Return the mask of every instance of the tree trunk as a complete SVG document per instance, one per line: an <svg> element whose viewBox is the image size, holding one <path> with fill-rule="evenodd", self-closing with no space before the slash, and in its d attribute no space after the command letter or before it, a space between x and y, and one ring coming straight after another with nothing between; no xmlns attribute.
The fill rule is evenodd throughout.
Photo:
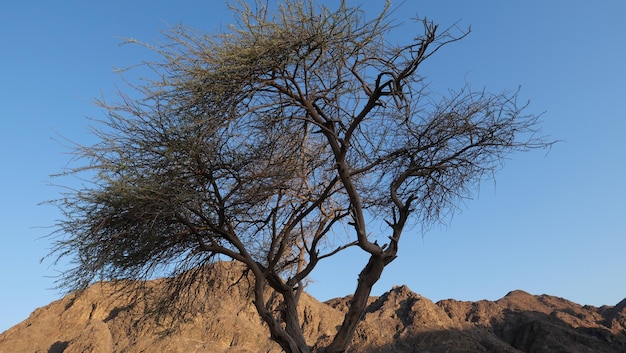
<svg viewBox="0 0 626 353"><path fill-rule="evenodd" d="M297 303L295 299L293 291L280 293L283 298L281 318L276 318L268 308L265 303L265 292L267 281L264 273L253 271L255 276L255 281L254 294L255 298L254 303L257 311L263 320L268 326L272 340L279 344L282 349L287 353L310 353L311 349L307 344L302 332L297 311ZM279 319L285 324L284 329Z"/></svg>
<svg viewBox="0 0 626 353"><path fill-rule="evenodd" d="M294 295L293 289L290 289L288 293L281 293L283 298L284 311L283 312L286 332L292 339L299 349L295 352L302 353L311 353L311 348L307 344L303 334L303 331L301 326L297 309L298 303Z"/></svg>
<svg viewBox="0 0 626 353"><path fill-rule="evenodd" d="M341 353L345 351L350 343L366 308L367 304L373 285L377 282L381 275L385 266L389 263L384 255L371 255L368 263L361 272L358 278L358 284L353 297L350 302L350 307L344 318L342 325L333 341L327 348L322 351L325 353Z"/></svg>

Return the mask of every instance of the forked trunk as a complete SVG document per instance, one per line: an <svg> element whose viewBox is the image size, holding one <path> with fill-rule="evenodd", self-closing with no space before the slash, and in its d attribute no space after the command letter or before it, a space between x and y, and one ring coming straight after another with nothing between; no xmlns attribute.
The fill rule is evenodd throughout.
<svg viewBox="0 0 626 353"><path fill-rule="evenodd" d="M278 308L281 312L278 318L273 314L271 309L266 306L265 295L266 284L265 275L258 272L255 273L254 303L257 311L263 320L268 326L272 340L279 344L285 353L310 353L311 349L307 344L300 326L297 310L297 301L292 290L281 294L283 300L282 307Z"/></svg>
<svg viewBox="0 0 626 353"><path fill-rule="evenodd" d="M289 293L281 293L283 298L282 309L282 325L264 304L264 295L265 281L257 279L255 289L255 305L259 313L268 326L273 340L278 343L286 353L311 353L311 347L307 345L300 326L297 310L297 302L294 296ZM343 353L350 344L367 305L373 285L378 281L385 267L390 261L387 257L379 255L372 255L367 264L359 275L357 287L341 327L332 342L328 347L319 350L324 353Z"/></svg>

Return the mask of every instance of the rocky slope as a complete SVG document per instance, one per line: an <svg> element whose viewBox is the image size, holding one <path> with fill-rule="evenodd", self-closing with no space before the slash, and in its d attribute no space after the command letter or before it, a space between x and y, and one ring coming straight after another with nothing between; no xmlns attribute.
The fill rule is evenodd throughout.
<svg viewBox="0 0 626 353"><path fill-rule="evenodd" d="M0 335L0 353L152 352L280 352L278 346L271 342L251 303L247 299L248 287L230 263L215 264L210 280L203 281L189 296L178 298L194 312L172 330L170 317L146 315L146 309L152 300L150 295L140 298L119 290L119 285L108 283L96 283L80 295L73 294L34 311L29 318ZM425 352L533 352L626 352L626 299L615 306L592 307L579 305L563 299L546 295L534 296L521 291L514 291L497 301L466 302L446 300L435 303L411 291L405 286L399 286L379 297L372 297L349 352L396 352L400 353ZM331 338L340 323L349 298L338 298L323 304L304 293L301 300L303 328L310 342L323 342ZM166 286L165 279L146 283L147 288L159 293Z"/></svg>

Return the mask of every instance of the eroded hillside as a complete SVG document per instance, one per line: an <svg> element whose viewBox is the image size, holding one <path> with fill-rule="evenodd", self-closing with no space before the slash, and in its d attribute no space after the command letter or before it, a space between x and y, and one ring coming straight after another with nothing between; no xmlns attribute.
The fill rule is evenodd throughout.
<svg viewBox="0 0 626 353"><path fill-rule="evenodd" d="M281 352L280 348L271 341L248 296L249 286L246 281L242 281L232 263L217 263L213 268L210 277L204 278L192 292L177 299L193 310L178 326L171 326L171 316L149 315L145 310L154 299L150 293L161 293L167 280L156 280L144 284L145 295L120 291L120 284L98 282L79 295L73 294L34 311L28 319L0 334L0 353L154 352L247 352L254 353ZM398 286L379 297L373 297L349 351L378 353L387 352L533 352L626 352L626 299L615 306L594 307L578 305L564 299L546 295L534 296L522 291L514 291L498 301L467 302L446 300L435 303L413 292L405 286ZM330 339L341 322L349 297L335 299L323 304L305 293L302 298L300 315L305 333L310 342L323 343Z"/></svg>

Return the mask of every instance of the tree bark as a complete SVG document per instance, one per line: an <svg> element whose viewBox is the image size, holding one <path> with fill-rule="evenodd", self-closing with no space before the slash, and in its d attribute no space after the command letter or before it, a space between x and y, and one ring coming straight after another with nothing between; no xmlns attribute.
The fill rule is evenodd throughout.
<svg viewBox="0 0 626 353"><path fill-rule="evenodd" d="M327 348L322 351L325 353L340 353L345 352L353 337L357 327L364 313L373 286L381 276L385 266L392 260L387 258L384 254L373 254L364 268L359 274L357 287L353 297L350 302L350 307L344 318L343 323L333 341Z"/></svg>
<svg viewBox="0 0 626 353"><path fill-rule="evenodd" d="M268 326L272 339L279 344L286 353L311 353L311 348L307 344L302 332L297 311L297 302L294 295L293 290L286 291L278 291L283 299L282 307L278 309L282 311L279 318L275 317L265 303L265 291L267 282L265 273L257 269L257 271L253 270L255 278L254 296L255 298L254 303L257 311L263 320ZM280 320L284 323L284 329L283 326Z"/></svg>
<svg viewBox="0 0 626 353"><path fill-rule="evenodd" d="M285 328L286 333L290 336L298 348L297 353L311 353L311 347L307 345L300 322L297 310L298 303L294 295L293 289L290 289L288 293L282 293L284 307L282 308L284 316Z"/></svg>

